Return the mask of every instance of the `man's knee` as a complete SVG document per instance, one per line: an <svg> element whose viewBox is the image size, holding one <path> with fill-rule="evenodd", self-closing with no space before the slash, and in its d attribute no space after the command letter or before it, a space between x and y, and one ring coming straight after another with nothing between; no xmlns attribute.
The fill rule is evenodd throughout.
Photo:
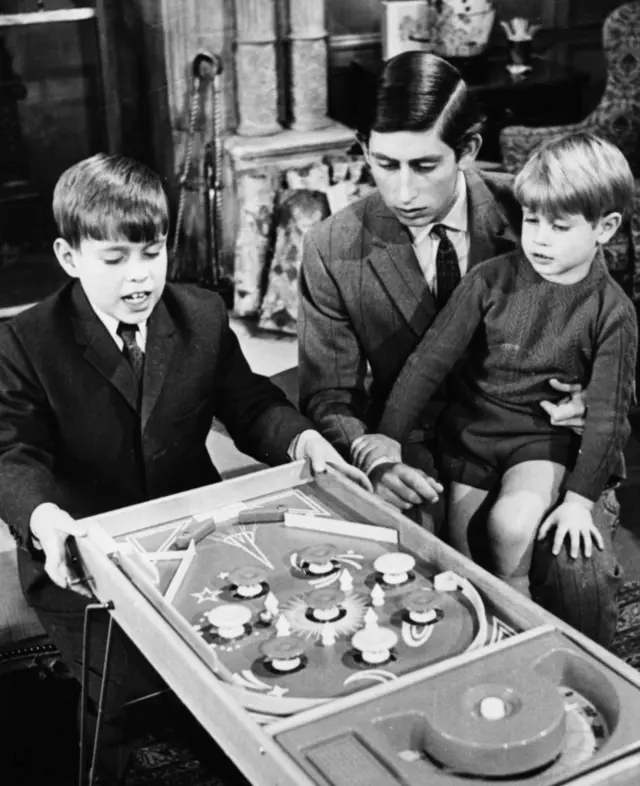
<svg viewBox="0 0 640 786"><path fill-rule="evenodd" d="M589 637L606 647L610 646L614 638L617 621L617 593L623 578L622 569L617 560L609 538L605 538L605 548L601 551L594 547L591 558L586 558L581 552L575 560L570 557L565 544L557 556L552 555L553 532L546 539L536 542L530 575L532 598L550 612Z"/></svg>

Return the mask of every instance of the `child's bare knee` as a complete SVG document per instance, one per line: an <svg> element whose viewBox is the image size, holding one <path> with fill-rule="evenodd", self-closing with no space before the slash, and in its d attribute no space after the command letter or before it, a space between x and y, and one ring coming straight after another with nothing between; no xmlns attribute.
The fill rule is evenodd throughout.
<svg viewBox="0 0 640 786"><path fill-rule="evenodd" d="M526 544L533 539L541 521L543 511L539 510L539 506L532 504L532 500L525 500L518 494L501 496L488 513L487 527L489 538L493 541L505 546Z"/></svg>

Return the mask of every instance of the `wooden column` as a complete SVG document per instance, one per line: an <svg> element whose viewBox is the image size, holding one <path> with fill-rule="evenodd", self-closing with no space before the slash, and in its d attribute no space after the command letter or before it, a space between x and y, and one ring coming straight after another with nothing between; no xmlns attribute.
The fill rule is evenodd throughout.
<svg viewBox="0 0 640 786"><path fill-rule="evenodd" d="M274 0L236 0L235 4L237 37L236 42L236 70L239 122L237 133L242 136L265 136L277 133L282 129L278 117L277 39L276 26L276 6Z"/></svg>
<svg viewBox="0 0 640 786"><path fill-rule="evenodd" d="M291 88L291 98L293 119L292 128L297 131L307 131L322 128L329 125L331 121L327 116L327 45L328 35L325 25L325 3L321 0L290 0L289 8L290 26Z"/></svg>

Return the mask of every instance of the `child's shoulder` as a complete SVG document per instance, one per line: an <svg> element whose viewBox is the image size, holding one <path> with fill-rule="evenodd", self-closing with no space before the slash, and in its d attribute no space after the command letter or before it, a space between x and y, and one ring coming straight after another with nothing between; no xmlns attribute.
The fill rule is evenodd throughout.
<svg viewBox="0 0 640 786"><path fill-rule="evenodd" d="M522 254L520 250L514 250L509 252L493 257L472 266L467 274L481 279L491 286L510 279L517 273L522 263Z"/></svg>

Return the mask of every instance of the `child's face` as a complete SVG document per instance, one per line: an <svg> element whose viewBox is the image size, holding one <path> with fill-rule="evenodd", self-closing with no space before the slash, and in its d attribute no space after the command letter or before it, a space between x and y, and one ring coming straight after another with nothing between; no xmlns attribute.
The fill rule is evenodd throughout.
<svg viewBox="0 0 640 786"><path fill-rule="evenodd" d="M570 214L554 218L524 208L523 213L522 246L527 259L542 278L564 284L573 284L586 276L596 253L598 245L608 242L615 232L621 220L620 214L614 213L608 215L593 224L582 215Z"/></svg>
<svg viewBox="0 0 640 786"><path fill-rule="evenodd" d="M78 278L91 304L104 313L120 321L135 324L147 319L161 296L166 282L167 266L166 236L149 243L134 243L126 241L102 241L90 239L83 240L77 250L61 239L55 240L54 249L61 265L70 276Z"/></svg>

